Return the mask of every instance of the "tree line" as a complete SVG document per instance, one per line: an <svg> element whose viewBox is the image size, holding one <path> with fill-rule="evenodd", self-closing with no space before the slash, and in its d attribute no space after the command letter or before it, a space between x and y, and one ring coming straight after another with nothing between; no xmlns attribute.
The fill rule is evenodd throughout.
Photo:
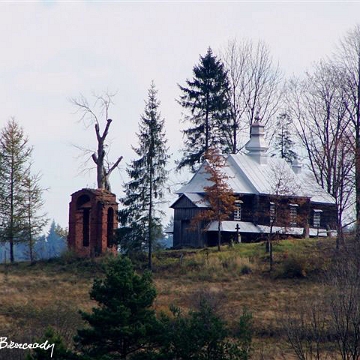
<svg viewBox="0 0 360 360"><path fill-rule="evenodd" d="M302 78L293 77L286 80L279 66L272 59L269 48L262 42L243 41L231 40L217 56L210 47L193 68L192 77L186 80L184 85L179 84L180 95L176 102L183 108L182 121L188 126L183 132L184 145L181 158L177 163L177 170L188 168L195 173L199 168L209 150L214 149L221 153L241 153L249 136L250 126L256 121L261 121L266 127L267 137L273 153L290 162L303 160L311 171L318 183L335 198L338 216L338 248L343 240L343 228L355 222L358 240L360 236L360 64L360 25L357 25L342 37L334 54L316 63ZM130 211L133 215L137 208L140 212L146 208L148 213L155 210L154 205L143 193L140 203L130 210L130 200L136 187L135 163L129 167L128 174L132 180L126 185L127 197L123 200L124 212ZM151 244L150 235L137 238L138 243ZM149 220L143 224L149 230ZM350 213L355 207L355 217ZM165 177L158 184L164 185ZM164 154L166 146L159 151ZM151 182L147 182L147 192ZM139 138L140 147L143 141ZM152 154L147 147L146 152ZM136 227L134 222L132 228Z"/></svg>
<svg viewBox="0 0 360 360"><path fill-rule="evenodd" d="M313 174L317 182L335 198L338 212L338 233L341 241L343 227L351 224L352 220L344 217L355 204L356 211L356 223L359 223L360 195L359 181L360 165L359 155L360 107L360 26L356 26L341 39L335 54L319 61L301 78L284 79L278 65L273 63L269 50L264 43L230 41L224 50L217 57L210 48L193 69L193 78L186 81L186 86L178 85L182 93L179 102L186 111L182 120L191 126L183 131L184 139L183 157L178 163L178 170L188 165L193 172L199 168L209 147L217 148L221 153L242 153L245 141L249 135L249 128L256 118L260 119L266 127L267 136L272 148L272 153L280 156L289 162L303 158Z"/></svg>
<svg viewBox="0 0 360 360"><path fill-rule="evenodd" d="M42 195L44 189L41 188L40 183L41 175L32 171L32 148L29 144L28 139L20 125L14 119L10 119L1 131L0 136L0 241L9 245L9 252L8 257L11 262L15 261L14 249L16 244L22 243L26 243L28 250L30 261L34 261L35 257L34 248L36 239L48 221L46 214L42 213L43 200Z"/></svg>
<svg viewBox="0 0 360 360"><path fill-rule="evenodd" d="M249 134L249 127L258 118L266 125L268 140L272 145L273 151L290 162L298 158L304 158L319 184L335 197L338 214L338 230L340 241L343 227L348 224L343 215L355 205L356 225L360 221L360 27L358 24L342 38L334 55L320 61L302 78L285 79L278 65L273 62L269 49L264 42L241 41L233 40L216 56L210 47L193 68L193 77L185 81L185 85L179 85L180 95L177 101L184 110L182 120L188 126L183 132L184 144L181 158L177 164L178 171L187 166L193 173L198 169L209 149L214 148L223 153L241 153ZM149 90L144 112L139 121L138 146L133 148L137 157L127 165L128 182L124 184L125 194L120 200L123 206L119 213L120 227L117 237L125 252L145 247L148 251L150 267L152 247L161 233L161 204L164 200L164 186L168 177L167 166L169 159L164 120L161 116L156 88L153 82ZM1 239L10 243L10 260L14 259L12 247L20 236L26 236L29 244L33 244L33 239L44 226L45 217L39 213L42 203L39 175L31 172L31 148L26 137L17 123L12 119L2 133L1 179L3 184L1 190ZM90 157L96 165L98 188L110 189L109 176L122 160L121 156L114 162L109 162L106 151L106 140L112 120L108 116L112 95L106 94L95 99L105 117L104 131L100 131L101 121L83 96L73 100L85 120L94 123L98 148ZM19 140L15 148L11 147L11 135ZM16 148L17 163L10 153ZM356 226L358 239L360 226Z"/></svg>
<svg viewBox="0 0 360 360"><path fill-rule="evenodd" d="M33 147L29 144L29 140L20 124L12 117L0 131L0 242L2 246L0 250L0 262L6 263L18 260L28 260L32 262L38 259L44 259L58 256L67 248L66 239L66 231L53 221L46 235L42 234L44 227L48 224L49 220L43 209L44 204L43 195L45 189L40 185L41 173L33 171L33 160L32 155Z"/></svg>

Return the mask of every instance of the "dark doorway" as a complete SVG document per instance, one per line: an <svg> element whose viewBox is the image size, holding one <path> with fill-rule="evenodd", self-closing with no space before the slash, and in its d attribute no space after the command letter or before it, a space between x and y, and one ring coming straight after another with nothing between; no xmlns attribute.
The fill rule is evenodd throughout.
<svg viewBox="0 0 360 360"><path fill-rule="evenodd" d="M88 208L84 208L83 211L83 246L88 247L90 242L90 209Z"/></svg>
<svg viewBox="0 0 360 360"><path fill-rule="evenodd" d="M112 245L112 240L114 228L114 212L113 208L110 207L108 210L107 217L107 247L111 247Z"/></svg>

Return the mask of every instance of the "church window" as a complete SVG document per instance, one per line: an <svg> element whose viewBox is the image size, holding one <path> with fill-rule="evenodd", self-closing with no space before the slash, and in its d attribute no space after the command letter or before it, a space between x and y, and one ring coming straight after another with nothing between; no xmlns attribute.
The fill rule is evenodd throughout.
<svg viewBox="0 0 360 360"><path fill-rule="evenodd" d="M297 218L298 204L290 204L290 226L296 226L297 224Z"/></svg>
<svg viewBox="0 0 360 360"><path fill-rule="evenodd" d="M234 219L236 221L241 221L242 213L242 203L244 203L240 200L236 200L235 202Z"/></svg>
<svg viewBox="0 0 360 360"><path fill-rule="evenodd" d="M314 209L313 220L313 224L314 228L320 228L321 220L321 214L322 210Z"/></svg>

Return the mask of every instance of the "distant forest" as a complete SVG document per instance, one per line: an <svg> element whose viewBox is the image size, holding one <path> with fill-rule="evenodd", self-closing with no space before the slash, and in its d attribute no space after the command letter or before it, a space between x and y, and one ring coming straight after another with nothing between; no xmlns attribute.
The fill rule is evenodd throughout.
<svg viewBox="0 0 360 360"><path fill-rule="evenodd" d="M54 220L51 224L49 231L47 235L43 235L37 238L34 242L34 260L48 259L60 256L63 252L67 250L67 241L66 236L59 233L60 227ZM19 242L14 245L14 254L16 261L30 261L29 247L26 242ZM5 243L4 245L0 247L0 263L8 263L10 260L9 256L10 252L10 247L9 243Z"/></svg>

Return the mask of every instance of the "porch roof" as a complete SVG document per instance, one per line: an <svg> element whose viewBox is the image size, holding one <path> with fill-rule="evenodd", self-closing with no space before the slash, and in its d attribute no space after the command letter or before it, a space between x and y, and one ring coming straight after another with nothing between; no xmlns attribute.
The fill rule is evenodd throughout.
<svg viewBox="0 0 360 360"><path fill-rule="evenodd" d="M236 226L239 225L239 233L247 233L270 234L270 226L262 225L256 225L251 222L237 221L222 221L220 229L223 232L228 232L237 233ZM283 227L273 226L271 230L273 234L277 233L287 235L299 236L303 235L304 231L304 227ZM309 228L309 236L314 237L324 237L328 236L327 230L322 228L317 229L315 228ZM218 231L218 221L212 221L207 227L206 231L210 232L214 232ZM331 236L336 236L335 232L331 230Z"/></svg>

